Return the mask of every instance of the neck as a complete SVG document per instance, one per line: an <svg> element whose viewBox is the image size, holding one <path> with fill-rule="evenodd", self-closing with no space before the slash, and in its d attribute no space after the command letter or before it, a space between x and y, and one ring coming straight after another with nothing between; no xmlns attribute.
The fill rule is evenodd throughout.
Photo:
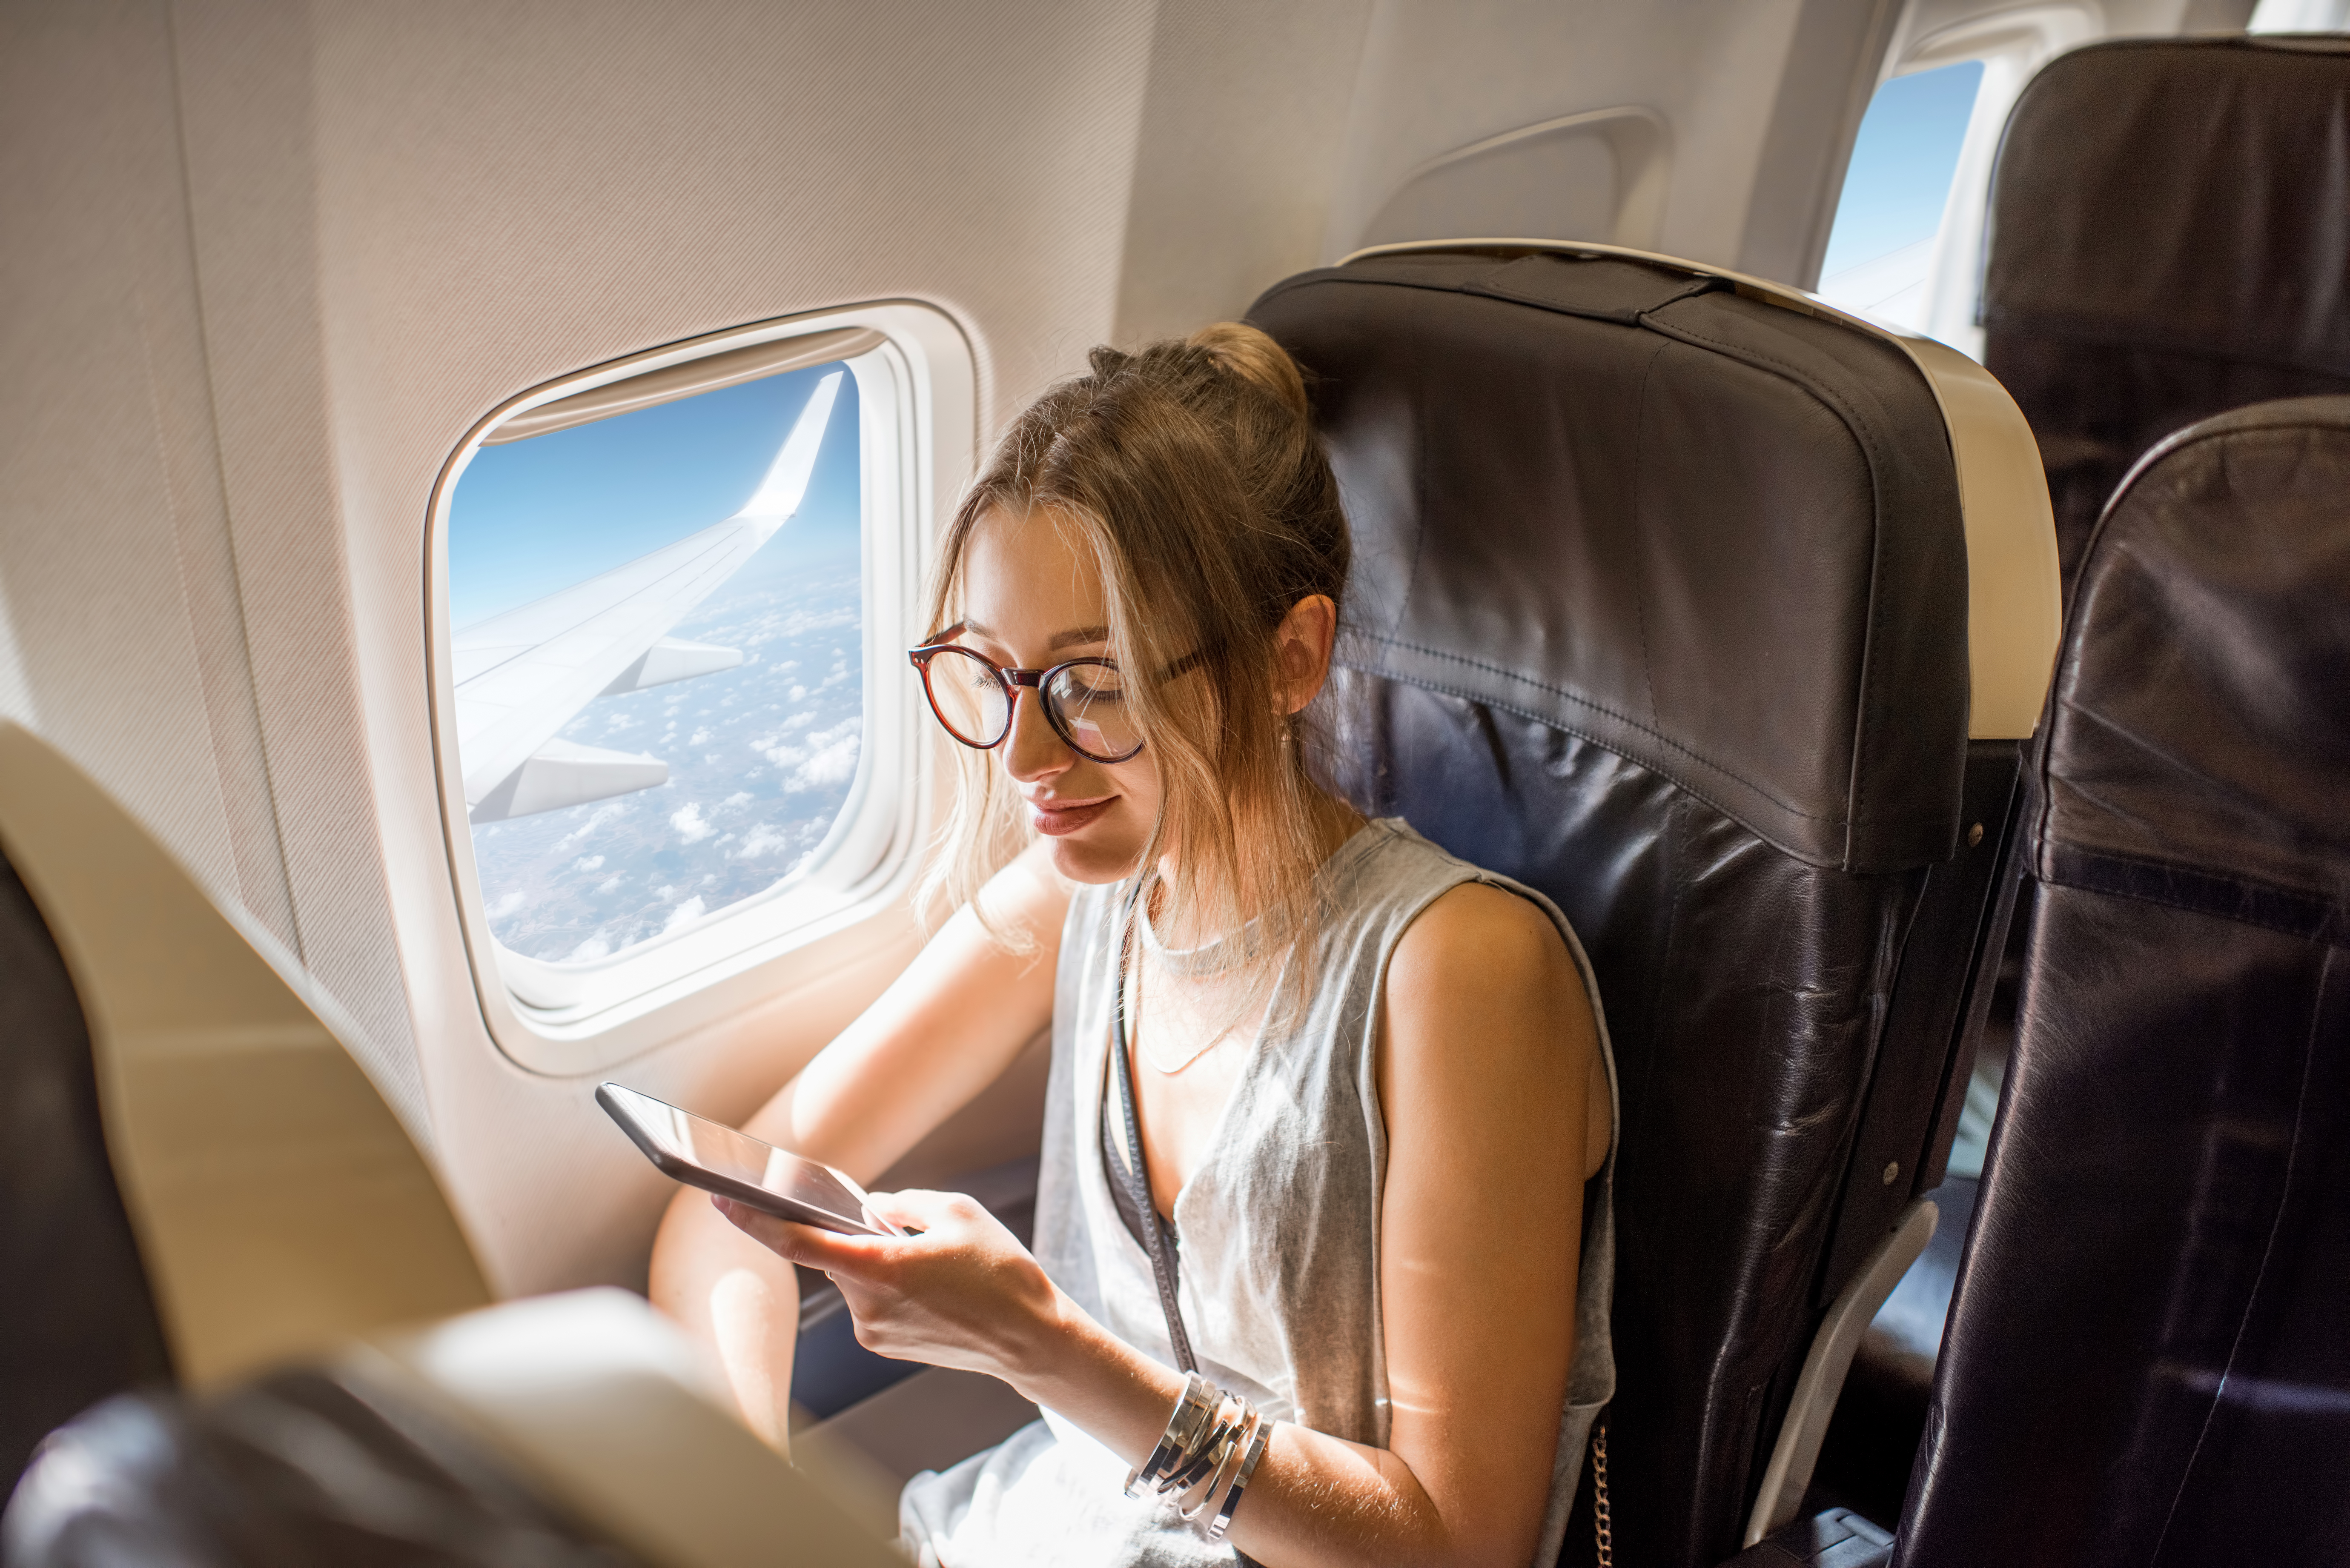
<svg viewBox="0 0 2350 1568"><path fill-rule="evenodd" d="M1366 824L1367 818L1352 805L1316 786L1309 785L1308 810L1314 831L1315 860L1317 866L1332 855ZM1220 932L1190 930L1190 919L1179 916L1176 929L1160 928L1159 937L1172 945L1191 945L1214 939ZM1175 885L1179 868L1179 852L1171 847L1160 853L1156 863L1159 881L1166 886ZM1151 917L1159 919L1159 907L1155 895Z"/></svg>

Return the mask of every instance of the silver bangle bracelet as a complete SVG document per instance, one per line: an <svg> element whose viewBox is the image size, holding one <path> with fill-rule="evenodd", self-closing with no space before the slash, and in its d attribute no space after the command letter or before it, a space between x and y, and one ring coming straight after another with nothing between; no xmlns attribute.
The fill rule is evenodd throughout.
<svg viewBox="0 0 2350 1568"><path fill-rule="evenodd" d="M1186 1459L1207 1422L1217 1413L1222 1402L1222 1393L1196 1372L1187 1373L1185 1383L1160 1438L1142 1466L1129 1472L1124 1490L1129 1498L1139 1496L1137 1486L1147 1483L1156 1489L1169 1472Z"/></svg>
<svg viewBox="0 0 2350 1568"><path fill-rule="evenodd" d="M1209 1541L1219 1541L1223 1538L1240 1504L1243 1491L1249 1484L1268 1444L1271 1431L1275 1422L1260 1420L1249 1441L1246 1453L1215 1517L1207 1532Z"/></svg>
<svg viewBox="0 0 2350 1568"><path fill-rule="evenodd" d="M1220 1467L1226 1452L1235 1445L1235 1435L1253 1410L1246 1401L1234 1396L1222 1395L1212 1424L1198 1440L1188 1447L1184 1459L1161 1480L1158 1487L1161 1493L1186 1493L1211 1470Z"/></svg>
<svg viewBox="0 0 2350 1568"><path fill-rule="evenodd" d="M1221 1490L1225 1492L1256 1433L1263 1424L1261 1417L1254 1407L1243 1401L1243 1420L1218 1456L1216 1466L1197 1502L1190 1507L1179 1509L1178 1517L1186 1523L1196 1521L1213 1506Z"/></svg>

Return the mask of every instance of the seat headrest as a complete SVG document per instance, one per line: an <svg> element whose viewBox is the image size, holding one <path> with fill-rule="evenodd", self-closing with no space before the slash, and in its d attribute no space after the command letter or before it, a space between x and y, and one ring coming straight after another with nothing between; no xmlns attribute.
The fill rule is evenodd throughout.
<svg viewBox="0 0 2350 1568"><path fill-rule="evenodd" d="M2066 631L2050 723L2037 768L2033 858L2042 879L2210 912L2345 946L2350 940L2350 396L2261 403L2188 428L2151 452L2117 492L2089 546Z"/></svg>
<svg viewBox="0 0 2350 1568"><path fill-rule="evenodd" d="M1655 770L1801 860L1859 873L1943 860L1954 848L1969 724L1968 554L1952 450L1933 386L1901 347L1856 326L1745 297L1722 279L1616 257L1423 254L1374 257L1277 285L1250 313L1306 367L1356 538L1343 662L1352 668L1529 715Z"/></svg>
<svg viewBox="0 0 2350 1568"><path fill-rule="evenodd" d="M2350 376L2350 37L2262 37L2116 41L2080 49L2054 60L2025 87L2009 121L1994 173L1981 319L1988 329L2136 348L2158 348Z"/></svg>

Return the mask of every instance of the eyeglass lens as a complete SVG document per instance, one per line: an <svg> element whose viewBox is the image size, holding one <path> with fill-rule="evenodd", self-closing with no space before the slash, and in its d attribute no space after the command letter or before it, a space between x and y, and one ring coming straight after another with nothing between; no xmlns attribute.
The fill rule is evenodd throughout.
<svg viewBox="0 0 2350 1568"><path fill-rule="evenodd" d="M931 656L926 671L926 688L938 718L958 740L978 748L992 747L1004 736L1010 715L1010 692L993 667L978 655L952 647L940 649Z"/></svg>
<svg viewBox="0 0 2350 1568"><path fill-rule="evenodd" d="M1058 668L1042 685L1041 697L1058 732L1080 753L1099 761L1120 761L1132 754L1143 741L1126 703L1120 671L1107 663L1078 662ZM991 663L970 650L948 647L936 649L928 665L926 686L938 718L960 740L975 747L989 748L1004 739L1013 708L1008 686Z"/></svg>
<svg viewBox="0 0 2350 1568"><path fill-rule="evenodd" d="M1099 761L1124 760L1143 742L1126 702L1120 671L1109 665L1076 664L1061 668L1045 683L1045 701L1075 749Z"/></svg>

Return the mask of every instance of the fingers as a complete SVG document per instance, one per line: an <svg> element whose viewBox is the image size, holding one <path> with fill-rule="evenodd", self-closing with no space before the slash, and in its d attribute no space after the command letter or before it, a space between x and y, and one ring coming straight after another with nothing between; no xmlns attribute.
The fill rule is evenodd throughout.
<svg viewBox="0 0 2350 1568"><path fill-rule="evenodd" d="M740 1230L786 1261L828 1273L846 1272L857 1274L869 1270L875 1262L873 1242L783 1220L734 1199L712 1194L712 1204Z"/></svg>

